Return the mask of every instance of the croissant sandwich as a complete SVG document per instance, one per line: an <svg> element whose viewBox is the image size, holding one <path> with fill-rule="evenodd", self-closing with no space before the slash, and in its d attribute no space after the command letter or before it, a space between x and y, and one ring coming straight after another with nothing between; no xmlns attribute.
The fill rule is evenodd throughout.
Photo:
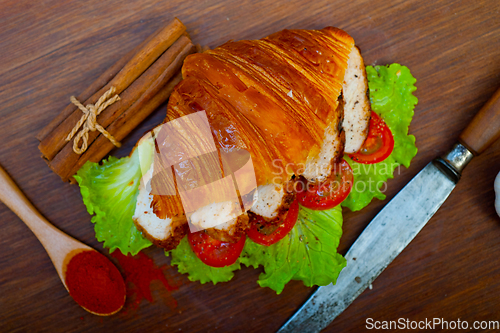
<svg viewBox="0 0 500 333"><path fill-rule="evenodd" d="M143 136L129 155L118 159L112 156L99 163L87 162L74 176L79 184L83 200L95 226L96 237L107 249L133 255L153 244L163 247L172 264L192 281L219 283L231 280L235 271L243 267L263 268L256 283L280 293L290 280L300 280L307 286L334 284L342 269L350 263L337 251L343 232L343 210L360 211L375 198L383 200L388 180L401 165L408 167L417 150L414 136L407 134L418 99L414 95L416 81L408 68L399 64L365 67L362 57L352 38L340 29L328 27L321 30L283 30L260 40L230 41L212 50L188 56L183 63L181 81L170 96L164 121Z"/></svg>
<svg viewBox="0 0 500 333"><path fill-rule="evenodd" d="M155 139L155 151L159 153L166 144L171 152L165 157L156 159L145 171L141 180L133 221L145 237L157 245L169 249L175 248L189 230L188 223L205 230L213 238L228 242L236 242L248 226L250 216L260 216L266 223L278 225L283 222L295 197L294 183L300 179L312 183L322 183L331 176L334 164L340 160L344 153L356 153L367 137L371 113L366 72L362 57L351 36L337 28L328 27L321 30L283 30L260 40L230 41L212 50L188 56L182 68L183 81L177 85L169 100L164 128L174 128L174 120L193 119L202 111L210 128L199 127L194 131L163 132L159 130L151 131L148 140ZM236 200L226 200L227 193L209 195L204 200L198 192L198 207L186 213L181 194L236 174L250 159L255 172L254 191L243 191L241 182ZM160 185L156 184L154 175L158 175L164 192L159 191ZM213 143L205 142L207 134L211 136Z"/></svg>

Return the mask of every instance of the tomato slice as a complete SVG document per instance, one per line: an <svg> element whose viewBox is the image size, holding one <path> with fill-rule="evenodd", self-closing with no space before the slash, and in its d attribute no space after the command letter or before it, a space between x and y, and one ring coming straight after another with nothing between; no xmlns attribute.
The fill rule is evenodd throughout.
<svg viewBox="0 0 500 333"><path fill-rule="evenodd" d="M358 152L348 155L351 159L359 163L368 164L372 164L380 162L384 160L392 153L394 146L394 139L390 130L384 121L373 111L371 113L371 117L368 136Z"/></svg>
<svg viewBox="0 0 500 333"><path fill-rule="evenodd" d="M245 243L246 238L244 233L237 243L222 242L211 237L203 231L192 233L188 233L188 239L193 251L202 262L213 267L222 267L231 265L236 261L241 253Z"/></svg>
<svg viewBox="0 0 500 333"><path fill-rule="evenodd" d="M260 215L252 215L256 217L250 220L250 227L247 231L247 235L251 240L260 245L269 246L277 242L282 239L292 230L296 223L299 211L299 204L297 199L291 205L287 213L287 215L283 223L278 226L265 226L266 221Z"/></svg>
<svg viewBox="0 0 500 333"><path fill-rule="evenodd" d="M328 180L319 184L308 184L307 188L297 193L297 198L300 204L305 207L316 210L324 210L332 208L341 203L349 194L352 188L354 178L353 177L353 172L348 162L343 159L341 162L334 165L332 177Z"/></svg>

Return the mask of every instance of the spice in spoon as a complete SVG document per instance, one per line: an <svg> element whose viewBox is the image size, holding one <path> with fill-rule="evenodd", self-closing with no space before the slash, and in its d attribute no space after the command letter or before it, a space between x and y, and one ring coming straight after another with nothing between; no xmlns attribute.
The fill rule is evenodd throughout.
<svg viewBox="0 0 500 333"><path fill-rule="evenodd" d="M104 316L111 315L119 311L124 306L126 295L126 289L124 281L119 271L106 257L96 251L84 251L73 256L67 265L65 276L65 280L69 293L76 302L86 310L94 314Z"/></svg>

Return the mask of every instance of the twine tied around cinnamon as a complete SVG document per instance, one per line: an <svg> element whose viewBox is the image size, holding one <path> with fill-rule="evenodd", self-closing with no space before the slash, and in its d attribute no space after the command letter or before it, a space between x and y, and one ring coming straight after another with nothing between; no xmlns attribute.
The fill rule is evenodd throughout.
<svg viewBox="0 0 500 333"><path fill-rule="evenodd" d="M74 96L70 97L71 102L79 108L83 113L83 115L66 138L66 141L70 141L74 136L75 138L73 144L73 151L77 154L82 154L88 149L88 143L89 131L93 131L97 130L102 134L117 147L122 146L115 138L100 125L97 122L97 116L105 109L120 99L120 97L116 94L112 96L115 92L115 87L112 87L102 95L95 104L82 105ZM79 145L80 139L82 142L81 148ZM80 126L82 128L79 132Z"/></svg>

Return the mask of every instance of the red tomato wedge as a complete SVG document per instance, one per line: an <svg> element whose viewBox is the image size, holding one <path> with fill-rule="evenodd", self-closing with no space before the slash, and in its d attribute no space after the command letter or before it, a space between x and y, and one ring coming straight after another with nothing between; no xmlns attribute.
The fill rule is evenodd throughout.
<svg viewBox="0 0 500 333"><path fill-rule="evenodd" d="M257 217L254 219L250 220L250 227L247 231L247 235L251 240L260 245L269 246L277 242L285 237L294 227L298 217L299 209L299 205L296 199L291 205L287 213L287 215L283 223L278 226L264 226L266 221L262 217L258 215L252 215Z"/></svg>
<svg viewBox="0 0 500 333"><path fill-rule="evenodd" d="M359 163L368 164L372 164L380 162L384 160L392 153L394 146L394 139L390 130L384 121L373 111L371 113L371 117L368 136L358 152L348 155L352 160Z"/></svg>
<svg viewBox="0 0 500 333"><path fill-rule="evenodd" d="M211 237L203 231L192 233L188 233L188 239L193 251L202 262L213 267L221 267L228 266L235 263L241 253L244 246L246 237L243 235L238 242L234 243L224 242L217 240Z"/></svg>
<svg viewBox="0 0 500 333"><path fill-rule="evenodd" d="M308 184L307 188L297 193L297 198L300 204L305 207L316 210L324 210L332 208L341 203L349 194L352 188L354 178L353 177L353 172L348 162L343 159L340 163L335 164L332 173L332 178L320 184Z"/></svg>

